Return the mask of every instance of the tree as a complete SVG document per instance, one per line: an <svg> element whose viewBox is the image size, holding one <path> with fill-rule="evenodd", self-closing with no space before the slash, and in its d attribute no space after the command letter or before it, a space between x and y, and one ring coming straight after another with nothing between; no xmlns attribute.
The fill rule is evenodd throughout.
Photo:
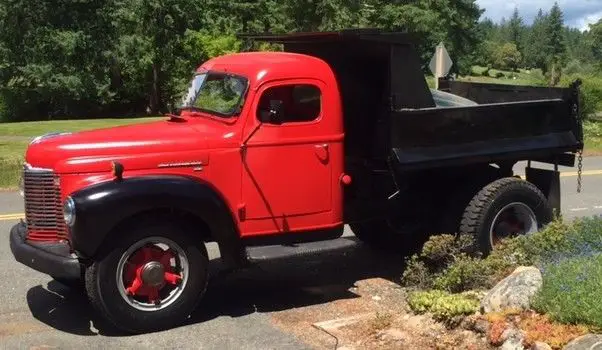
<svg viewBox="0 0 602 350"><path fill-rule="evenodd" d="M508 36L509 34L508 41L514 43L518 50L522 52L522 40L524 28L523 20L519 13L518 8L515 7L513 14L508 24Z"/></svg>
<svg viewBox="0 0 602 350"><path fill-rule="evenodd" d="M0 32L0 85L4 88L0 92L9 111L8 115L15 119L28 119L37 117L48 119L58 115L76 116L82 113L95 113L113 101L112 85L114 81L112 73L111 47L116 34L111 25L110 16L115 4L110 0L83 0L75 2L67 0L41 0L37 1L13 0L2 0L0 4L0 24L2 28Z"/></svg>
<svg viewBox="0 0 602 350"><path fill-rule="evenodd" d="M590 31L589 31L591 46L591 50L592 54L599 65L600 68L602 68L602 19L595 24L590 25Z"/></svg>
<svg viewBox="0 0 602 350"><path fill-rule="evenodd" d="M545 39L546 35L548 18L541 8L534 20L529 32L527 42L524 49L525 56L524 60L527 67L538 68L545 72L547 69L547 65L546 52L547 52Z"/></svg>
<svg viewBox="0 0 602 350"><path fill-rule="evenodd" d="M522 58L521 54L514 43L507 43L501 46L498 46L493 55L494 61L494 67L505 70L511 69L512 70L517 70L520 65Z"/></svg>
<svg viewBox="0 0 602 350"><path fill-rule="evenodd" d="M562 11L556 1L548 17L546 29L546 52L549 58L548 60L548 64L550 75L550 85L554 86L559 82L561 74L561 68L566 61L566 54L567 48L564 40L563 29L564 21Z"/></svg>

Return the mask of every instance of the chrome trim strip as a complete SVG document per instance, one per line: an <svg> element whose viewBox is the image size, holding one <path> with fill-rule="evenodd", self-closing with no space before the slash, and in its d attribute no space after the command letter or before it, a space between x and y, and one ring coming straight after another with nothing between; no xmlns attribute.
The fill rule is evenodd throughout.
<svg viewBox="0 0 602 350"><path fill-rule="evenodd" d="M25 170L33 172L53 172L53 169L47 168L34 167L30 165L31 164L25 162L24 164L23 162L23 168L24 172Z"/></svg>
<svg viewBox="0 0 602 350"><path fill-rule="evenodd" d="M30 145L34 144L46 139L58 136L67 135L71 134L71 132L50 132L52 133L47 133L36 137L30 141Z"/></svg>
<svg viewBox="0 0 602 350"><path fill-rule="evenodd" d="M158 168L167 168L186 167L199 167L203 165L203 162L199 161L195 161L197 162L190 162L170 163L162 163L158 165Z"/></svg>

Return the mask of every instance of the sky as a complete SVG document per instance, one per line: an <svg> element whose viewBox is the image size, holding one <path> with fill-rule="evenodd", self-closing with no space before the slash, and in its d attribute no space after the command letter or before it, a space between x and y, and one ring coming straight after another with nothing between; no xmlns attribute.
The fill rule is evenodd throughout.
<svg viewBox="0 0 602 350"><path fill-rule="evenodd" d="M476 0L480 7L486 10L483 17L488 17L497 23L504 17L508 19L511 17L515 7L517 7L521 15L526 23L530 24L540 8L545 12L548 12L554 4L554 0ZM583 30L587 30L590 23L595 23L602 18L602 0L558 0L559 5L563 11L566 25Z"/></svg>

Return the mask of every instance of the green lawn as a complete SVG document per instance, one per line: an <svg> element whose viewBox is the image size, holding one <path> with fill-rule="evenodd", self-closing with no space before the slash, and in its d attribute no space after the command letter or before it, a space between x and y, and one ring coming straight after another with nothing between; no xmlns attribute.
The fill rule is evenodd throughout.
<svg viewBox="0 0 602 350"><path fill-rule="evenodd" d="M68 120L47 121L31 122L7 123L0 124L0 138L3 136L25 136L32 137L51 132L73 132L92 129L132 124L146 122L159 119L161 117L152 117L148 118L113 119Z"/></svg>
<svg viewBox="0 0 602 350"><path fill-rule="evenodd" d="M18 184L23 158L30 139L36 136L52 132L73 132L85 130L140 123L162 119L159 117L151 118L111 119L77 120L45 121L39 122L4 123L0 125L0 188L14 189Z"/></svg>

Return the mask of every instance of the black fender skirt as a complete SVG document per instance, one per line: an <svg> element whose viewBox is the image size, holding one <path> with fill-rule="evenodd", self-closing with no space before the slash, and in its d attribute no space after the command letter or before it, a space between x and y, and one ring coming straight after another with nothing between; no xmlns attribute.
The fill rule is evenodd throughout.
<svg viewBox="0 0 602 350"><path fill-rule="evenodd" d="M239 259L233 255L241 254L239 235L233 221L232 214L225 202L217 192L208 184L195 179L183 176L164 176L158 175L128 178L100 183L75 192L71 195L75 202L76 214L75 224L71 229L72 244L77 253L84 258L90 258L95 255L109 234L118 224L135 215L149 210L164 209L167 213L172 209L177 209L194 215L205 222L209 226L212 236L219 245L222 256L229 255L227 258ZM117 236L110 239L119 239Z"/></svg>

